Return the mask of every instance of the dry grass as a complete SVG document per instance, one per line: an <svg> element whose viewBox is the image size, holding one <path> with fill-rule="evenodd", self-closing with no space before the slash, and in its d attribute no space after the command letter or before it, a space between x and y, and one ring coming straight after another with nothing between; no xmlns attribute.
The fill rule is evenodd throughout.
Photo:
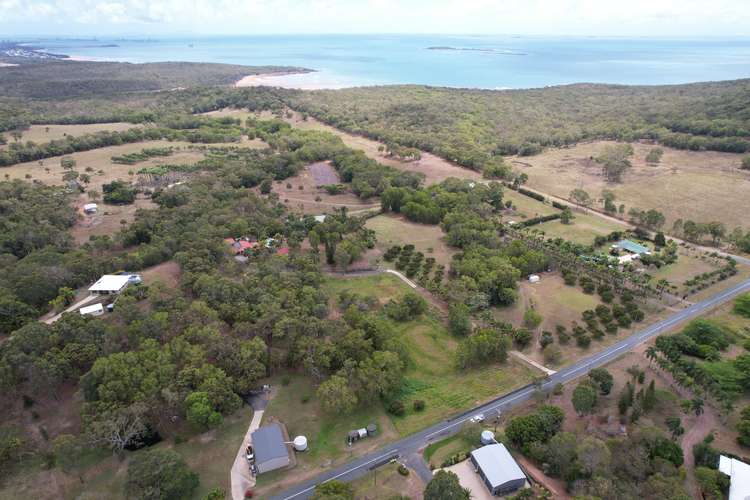
<svg viewBox="0 0 750 500"><path fill-rule="evenodd" d="M277 182L273 186L273 191L279 195L279 199L290 210L308 214L320 214L331 213L335 210L344 207L352 211L374 208L379 208L380 204L377 198L370 200L362 200L350 192L330 196L325 190L318 188L314 176L306 167L296 176Z"/></svg>
<svg viewBox="0 0 750 500"><path fill-rule="evenodd" d="M375 231L377 239L376 247L383 253L395 245L413 244L416 250L421 252L427 257L434 257L437 264L444 264L448 269L456 250L448 246L444 239L445 235L439 226L415 223L407 220L402 216L390 215L381 215L367 220L366 227Z"/></svg>
<svg viewBox="0 0 750 500"><path fill-rule="evenodd" d="M750 173L738 169L741 161L741 155L728 153L683 151L662 147L664 154L659 166L646 165L645 156L655 145L634 143L633 168L626 173L621 184L607 184L601 174L601 167L590 158L598 156L605 146L613 143L605 141L596 141L562 149L552 149L533 157L521 159L524 165L519 168L530 176L528 184L533 188L564 198L575 188L582 187L593 197L598 198L603 188L610 189L616 194L616 204L624 203L627 208L656 209L664 213L667 220L665 227L669 229L674 221L679 218L705 222L716 220L724 222L728 227L742 226L746 229L750 228L750 223L747 218L747 201L750 190ZM514 166L521 166L516 158Z"/></svg>
<svg viewBox="0 0 750 500"><path fill-rule="evenodd" d="M113 122L111 123L83 124L75 124L65 125L51 124L31 125L28 130L22 131L21 141L32 141L38 143L44 143L65 138L69 135L73 137L105 131L124 131L133 128L139 128L141 125L122 122ZM9 142L14 140L8 136Z"/></svg>
<svg viewBox="0 0 750 500"><path fill-rule="evenodd" d="M389 498L400 495L412 498L421 498L425 485L416 473L411 473L406 477L398 473L398 465L394 463L377 468L377 470L369 472L364 476L352 482L351 484L355 492L355 498L358 500L376 500Z"/></svg>

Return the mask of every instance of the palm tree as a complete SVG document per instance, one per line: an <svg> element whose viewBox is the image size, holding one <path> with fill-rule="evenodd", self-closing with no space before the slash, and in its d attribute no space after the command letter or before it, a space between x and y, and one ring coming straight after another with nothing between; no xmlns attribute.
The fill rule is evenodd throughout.
<svg viewBox="0 0 750 500"><path fill-rule="evenodd" d="M704 409L704 400L700 398L695 398L690 401L691 410L696 414L694 415L699 416L703 413Z"/></svg>

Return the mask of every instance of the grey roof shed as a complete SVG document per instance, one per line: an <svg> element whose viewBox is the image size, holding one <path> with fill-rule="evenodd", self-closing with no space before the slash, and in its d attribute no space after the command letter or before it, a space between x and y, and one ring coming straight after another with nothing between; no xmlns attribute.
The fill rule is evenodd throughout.
<svg viewBox="0 0 750 500"><path fill-rule="evenodd" d="M526 477L524 473L510 454L503 444L490 444L477 449L471 452L471 459L481 476L484 482L491 494L496 495L508 493L524 486L526 481Z"/></svg>
<svg viewBox="0 0 750 500"><path fill-rule="evenodd" d="M259 473L266 472L280 468L285 467L290 464L289 450L285 442L281 428L278 423L273 423L268 425L261 427L252 433L251 440L255 455L255 464Z"/></svg>

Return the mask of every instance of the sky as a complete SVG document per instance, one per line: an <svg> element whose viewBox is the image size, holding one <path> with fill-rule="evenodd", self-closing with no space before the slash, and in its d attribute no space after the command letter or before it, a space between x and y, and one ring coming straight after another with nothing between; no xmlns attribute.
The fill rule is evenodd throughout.
<svg viewBox="0 0 750 500"><path fill-rule="evenodd" d="M750 36L750 0L100 0L0 0L0 38L23 35L97 36L157 35L162 36L175 35L365 33L435 33L600 36L667 36L671 37Z"/></svg>

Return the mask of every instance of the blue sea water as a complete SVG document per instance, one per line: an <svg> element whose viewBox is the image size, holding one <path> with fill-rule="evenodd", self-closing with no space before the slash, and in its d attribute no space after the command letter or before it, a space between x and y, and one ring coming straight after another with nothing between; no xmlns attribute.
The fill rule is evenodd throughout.
<svg viewBox="0 0 750 500"><path fill-rule="evenodd" d="M585 82L624 84L668 84L735 79L750 77L750 38L697 39L495 36L404 35L282 35L276 36L253 36L141 39L44 40L36 42L51 51L95 59L134 62L177 61L213 62L254 65L280 65L299 66L317 70L315 77L324 86L343 86L408 83L441 86L483 88L526 88ZM429 50L429 47L449 47L463 50Z"/></svg>

